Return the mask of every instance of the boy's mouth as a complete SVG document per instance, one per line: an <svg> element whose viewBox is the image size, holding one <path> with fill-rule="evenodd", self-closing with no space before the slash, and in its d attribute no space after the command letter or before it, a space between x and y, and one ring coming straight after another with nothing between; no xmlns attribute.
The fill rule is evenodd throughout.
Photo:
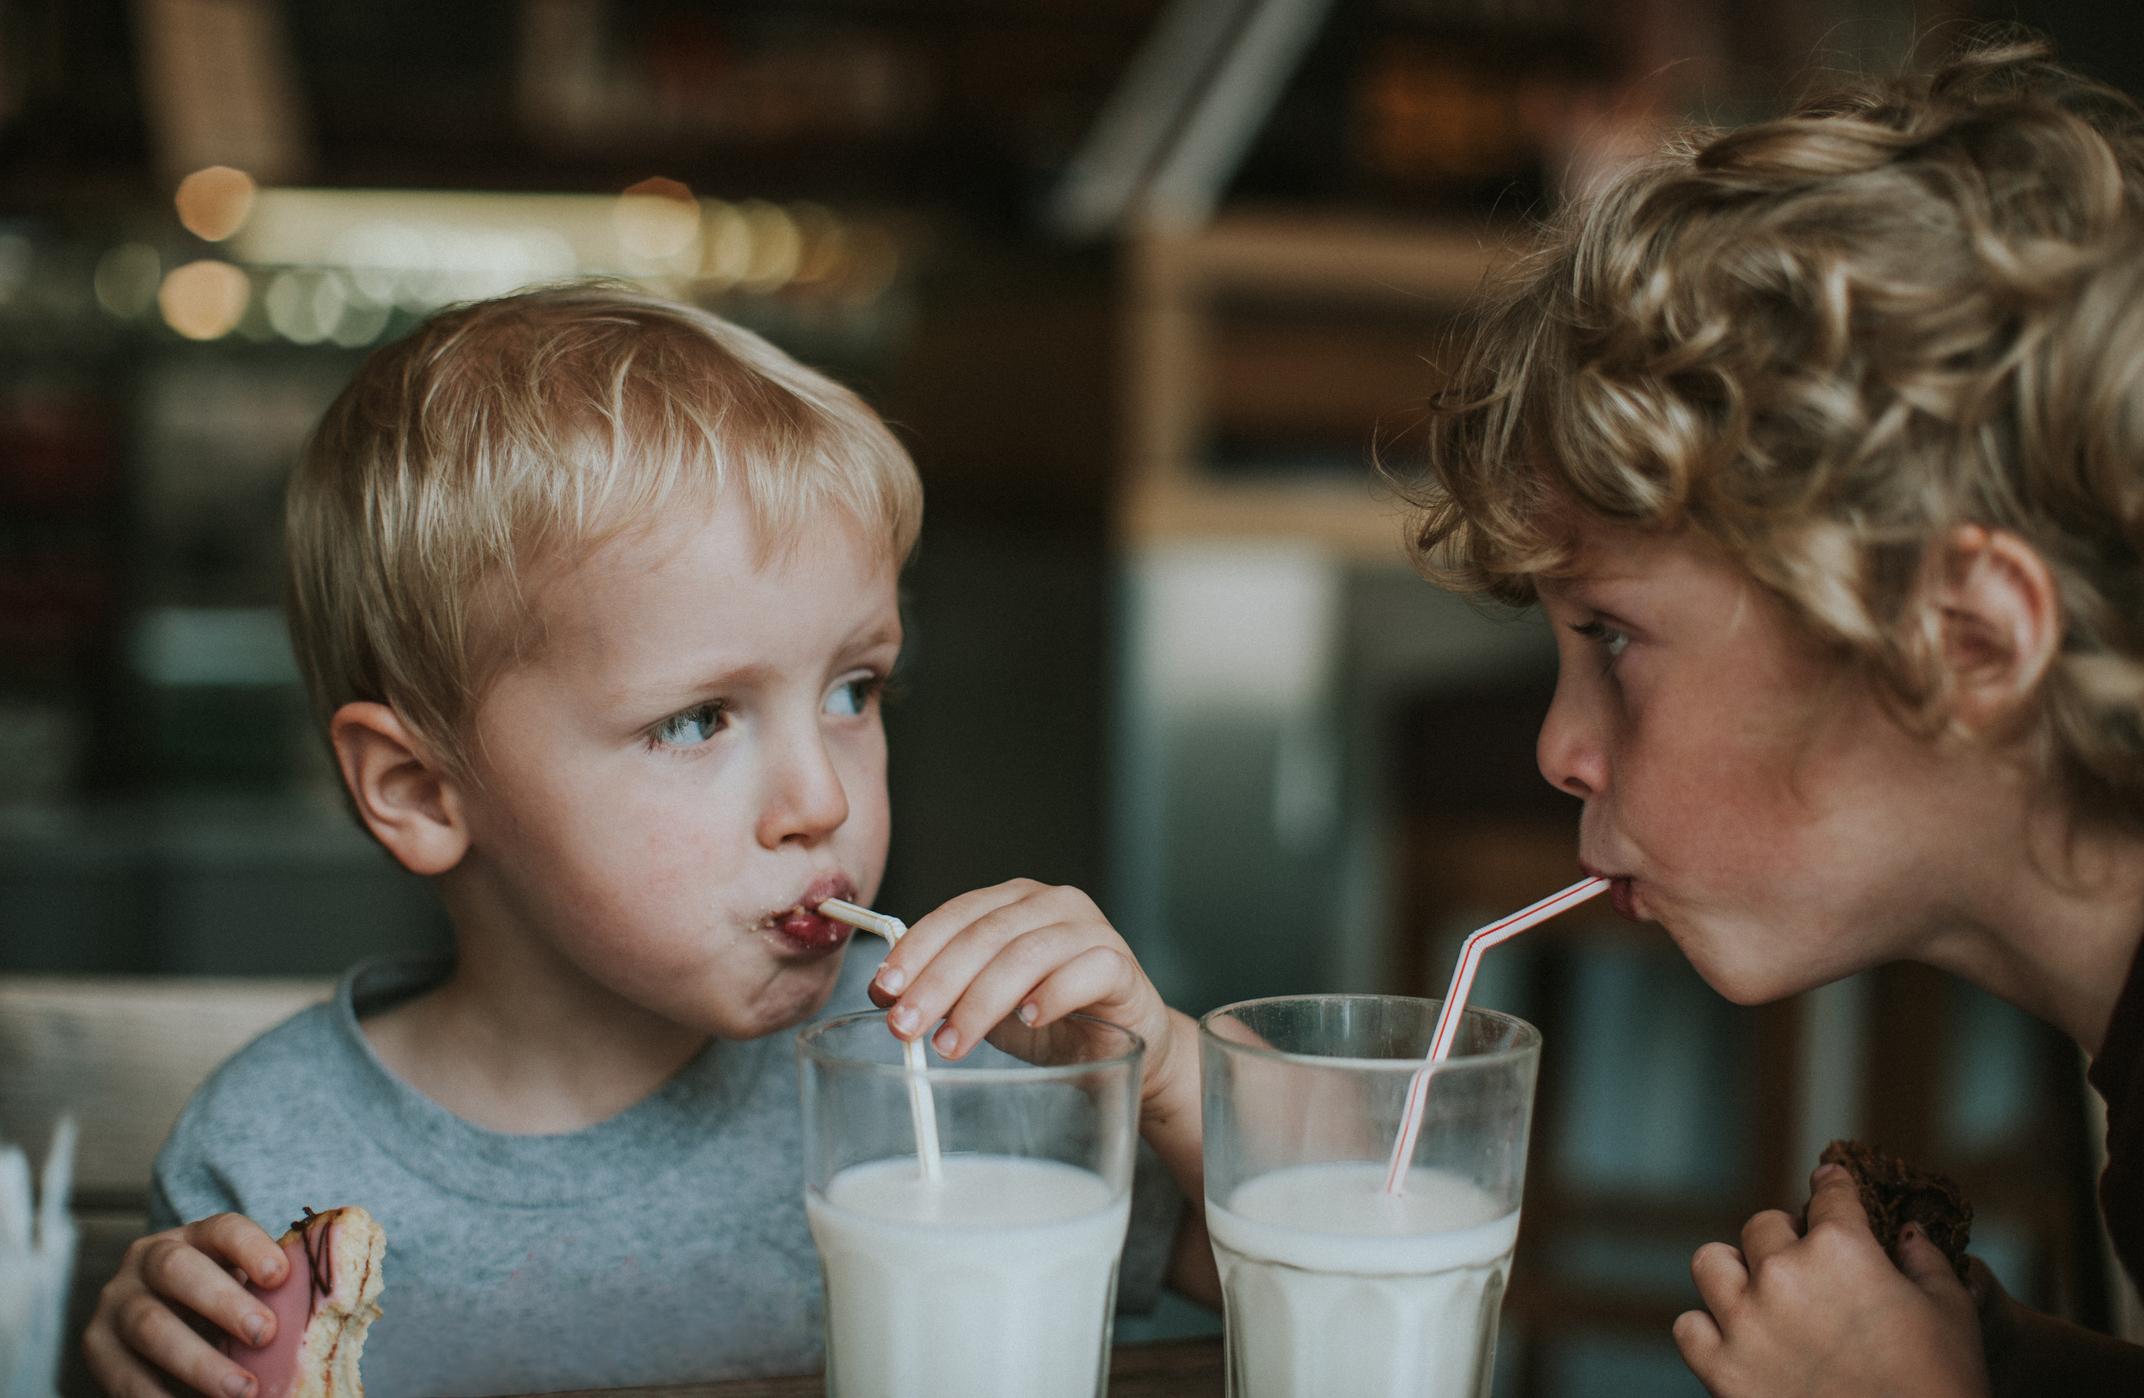
<svg viewBox="0 0 2144 1398"><path fill-rule="evenodd" d="M770 913L762 922L782 949L796 955L810 957L828 954L844 945L853 931L849 926L821 916L816 910L820 903L830 898L854 899L854 887L852 881L841 875L824 875L814 880L794 903Z"/></svg>
<svg viewBox="0 0 2144 1398"><path fill-rule="evenodd" d="M1638 910L1633 876L1613 874L1582 861L1581 868L1590 876L1607 878L1611 881L1608 893L1609 902L1618 915L1629 921L1646 921L1645 915Z"/></svg>

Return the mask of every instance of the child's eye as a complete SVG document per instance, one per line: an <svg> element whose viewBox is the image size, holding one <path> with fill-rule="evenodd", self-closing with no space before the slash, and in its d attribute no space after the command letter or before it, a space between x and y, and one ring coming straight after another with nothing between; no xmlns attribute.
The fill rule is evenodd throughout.
<svg viewBox="0 0 2144 1398"><path fill-rule="evenodd" d="M1629 643L1629 636L1596 617L1583 623L1573 624L1572 631L1601 648L1605 657L1605 662L1611 662L1621 654Z"/></svg>
<svg viewBox="0 0 2144 1398"><path fill-rule="evenodd" d="M884 688L883 676L872 674L854 677L841 682L829 694L825 707L829 714L846 717L859 717L867 713L872 702Z"/></svg>
<svg viewBox="0 0 2144 1398"><path fill-rule="evenodd" d="M723 726L724 706L719 702L711 701L695 705L665 719L657 726L652 735L654 745L679 748L694 747L706 742Z"/></svg>

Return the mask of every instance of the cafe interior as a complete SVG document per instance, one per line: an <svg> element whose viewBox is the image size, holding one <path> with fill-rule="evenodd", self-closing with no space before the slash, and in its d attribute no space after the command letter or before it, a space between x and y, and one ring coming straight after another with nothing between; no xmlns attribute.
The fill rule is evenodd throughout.
<svg viewBox="0 0 2144 1398"><path fill-rule="evenodd" d="M79 1120L77 1313L141 1219L148 1158L187 1092L214 1061L363 958L446 945L439 904L353 822L306 704L280 613L280 492L304 434L365 355L443 305L569 277L619 277L718 311L859 390L915 456L929 504L901 592L908 640L886 715L896 822L880 908L914 919L958 892L1021 875L1089 890L1179 1009L1304 990L1441 995L1466 932L1575 879L1577 804L1539 779L1532 746L1555 674L1542 620L1440 592L1411 571L1398 472L1472 301L1542 218L1678 124L1764 117L1826 72L1885 71L1985 20L2029 23L2088 72L2144 94L2144 17L2087 0L622 0L7 0L0 4L0 1136L39 1154L63 1111ZM1499 1398L1700 1394L1668 1331L1694 1298L1690 1253L1765 1207L1797 1207L1827 1141L1860 1138L1950 1174L1974 1203L1973 1246L2021 1300L2108 1329L2134 1315L2095 1211L2098 1111L2074 1045L2000 1001L1919 967L1888 967L1781 1003L1744 1009L1708 990L1660 932L1592 905L1490 955L1473 996L1543 1032L1524 1217L1495 1356ZM1220 1316L1179 1298L1118 1323L1118 1340L1215 1334Z"/></svg>

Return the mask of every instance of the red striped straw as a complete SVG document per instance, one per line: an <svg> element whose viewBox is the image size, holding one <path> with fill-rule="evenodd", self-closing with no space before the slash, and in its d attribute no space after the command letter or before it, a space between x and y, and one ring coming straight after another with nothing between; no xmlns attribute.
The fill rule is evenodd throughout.
<svg viewBox="0 0 2144 1398"><path fill-rule="evenodd" d="M1473 932L1464 941L1449 989L1438 1014L1427 1063L1414 1074L1402 1123L1389 1164L1385 1193L1400 1195L1422 1126L1430 1081L1437 1066L1449 1055L1482 956L1487 950L1607 890L1610 880L1592 876Z"/></svg>

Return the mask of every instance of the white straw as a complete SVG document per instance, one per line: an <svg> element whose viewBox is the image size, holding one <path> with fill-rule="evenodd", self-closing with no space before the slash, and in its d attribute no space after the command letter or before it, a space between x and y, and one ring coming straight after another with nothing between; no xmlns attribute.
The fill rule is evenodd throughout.
<svg viewBox="0 0 2144 1398"><path fill-rule="evenodd" d="M908 1088L917 1153L925 1179L935 1182L942 1178L941 1154L932 1092L924 1072L926 1064L921 1036L903 1042L904 1059L908 1072ZM827 899L817 905L817 913L881 937L892 947L908 930L903 920L838 899Z"/></svg>
<svg viewBox="0 0 2144 1398"><path fill-rule="evenodd" d="M1451 982L1436 1021L1427 1063L1414 1074L1402 1123L1389 1164L1385 1191L1395 1195L1401 1193L1421 1128L1430 1082L1436 1067L1449 1055L1483 952L1605 891L1611 885L1607 878L1590 877L1475 931L1465 938Z"/></svg>

